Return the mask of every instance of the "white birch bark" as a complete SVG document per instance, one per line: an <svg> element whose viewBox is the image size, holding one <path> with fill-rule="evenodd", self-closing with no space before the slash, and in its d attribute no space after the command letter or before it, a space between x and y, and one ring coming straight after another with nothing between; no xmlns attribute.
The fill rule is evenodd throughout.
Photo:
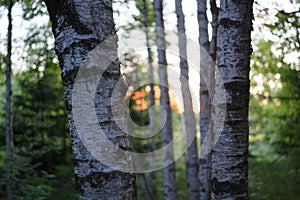
<svg viewBox="0 0 300 200"><path fill-rule="evenodd" d="M12 169L12 154L13 140L12 119L12 96L11 75L11 64L12 42L12 10L13 4L12 0L8 0L7 2L8 18L7 39L7 46L6 67L6 118L5 131L6 137L5 135L6 153L6 188L7 198L8 200L12 200L13 198L13 193L12 188L13 190Z"/></svg>
<svg viewBox="0 0 300 200"><path fill-rule="evenodd" d="M207 135L208 130L211 118L211 99L210 94L208 90L207 84L201 76L201 74L206 74L213 79L215 78L213 69L210 69L210 73L205 72L202 70L208 70L208 67L206 66L205 57L209 51L210 42L208 36L208 21L206 12L207 12L207 0L197 0L198 6L198 13L199 35L199 43L201 47L200 50L200 59L201 57L200 63L201 67L200 70L200 104L201 102L200 111L200 130L201 140L200 138L201 143L200 147L202 148L203 141ZM199 169L200 191L200 200L209 200L211 195L211 153L209 153L204 157L200 155Z"/></svg>
<svg viewBox="0 0 300 200"><path fill-rule="evenodd" d="M251 45L251 36L253 14L252 13L253 0L245 0L241 1L229 0L222 0L220 6L218 24L218 36L217 49L218 69L223 79L227 98L227 115L222 133L216 145L213 150L212 159L212 199L248 199L248 193L247 189L248 183L248 140L249 132L248 115L249 93L249 80Z"/></svg>
<svg viewBox="0 0 300 200"><path fill-rule="evenodd" d="M186 33L184 15L182 8L182 0L175 0L175 4L177 19L178 36L179 40L178 42L179 46L180 64L180 68L181 72L180 77L182 95L183 99L184 109L184 119L186 136L188 141L192 140L192 142L187 142L187 144L192 144L188 147L187 154L187 176L189 195L189 200L194 200L199 198L199 185L198 172L199 172L197 143L195 138L196 134L196 128L195 115L193 109L191 94L189 86L189 81L187 57L187 51L186 47L187 43L186 38Z"/></svg>
<svg viewBox="0 0 300 200"><path fill-rule="evenodd" d="M162 109L161 116L164 117L166 112L167 115L165 124L163 124L162 129L162 146L165 146L171 142L173 138L172 133L172 120L170 104L169 96L168 91L167 67L166 50L166 45L164 29L163 10L162 0L154 0L153 4L154 8L156 28L156 43L158 50L158 63L159 67L158 71L159 75L160 87L161 94L160 99L160 105L166 110L164 111ZM177 200L176 180L175 169L174 154L173 149L169 151L164 150L163 155L164 162L168 163L171 161L172 163L167 166L163 168L164 178L164 194L166 200Z"/></svg>
<svg viewBox="0 0 300 200"><path fill-rule="evenodd" d="M52 23L52 28L55 39L55 48L60 64L62 71L62 78L66 100L66 104L68 116L74 162L76 185L79 199L121 199L125 200L130 199L136 199L135 175L115 170L103 164L94 158L86 149L80 139L74 123L74 113L72 113L72 95L75 76L87 54L101 42L110 37L116 35L115 30L112 12L112 0L101 1L97 0L43 0L46 4ZM122 148L127 149L129 145L125 133L117 126L112 114L111 95L113 89L116 83L120 78L119 62L115 61L110 65L108 70L103 75L98 85L95 102L97 108L97 117L100 122L102 130L110 140ZM114 49L115 55L118 52ZM119 109L123 109L121 105Z"/></svg>

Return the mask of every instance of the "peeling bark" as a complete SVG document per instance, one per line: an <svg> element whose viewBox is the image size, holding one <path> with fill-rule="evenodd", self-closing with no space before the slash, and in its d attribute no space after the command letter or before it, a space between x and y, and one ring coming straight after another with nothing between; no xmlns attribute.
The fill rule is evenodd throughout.
<svg viewBox="0 0 300 200"><path fill-rule="evenodd" d="M199 183L198 174L199 170L198 159L198 154L196 138L196 124L195 115L193 109L191 94L189 86L188 64L187 61L187 50L186 48L187 44L186 37L186 33L184 15L182 8L182 4L181 0L175 0L176 13L177 17L177 21L179 44L180 66L181 73L180 76L181 88L183 100L184 108L184 117L185 129L187 140L187 144L190 144L187 151L187 176L189 195L189 200L195 200L199 198Z"/></svg>
<svg viewBox="0 0 300 200"><path fill-rule="evenodd" d="M52 29L55 39L55 49L60 63L68 116L74 162L76 185L79 199L136 199L135 175L115 170L103 164L97 160L87 151L79 137L78 133L75 126L72 110L72 97L73 87L76 75L84 60L90 51L103 41L108 38L116 35L115 30L112 12L112 0L106 0L102 1L94 0L43 0L46 4L52 23ZM97 110L97 117L101 125L102 130L110 140L122 148L127 149L129 145L125 133L117 126L112 114L111 95L116 83L121 77L119 66L119 62L116 61L111 64L98 83L95 105ZM124 109L121 105L119 109ZM114 49L117 55L117 49Z"/></svg>
<svg viewBox="0 0 300 200"><path fill-rule="evenodd" d="M218 31L218 49L217 53L218 61L218 69L223 79L227 98L227 115L222 133L216 145L213 150L212 159L212 199L248 199L248 163L247 159L248 155L248 140L249 130L248 115L249 93L249 75L250 67L251 41L252 20L253 16L252 12L253 0L245 0L241 1L231 0L225 0L221 2L218 22L219 26Z"/></svg>
<svg viewBox="0 0 300 200"><path fill-rule="evenodd" d="M167 72L166 46L164 29L163 10L162 0L154 0L153 4L154 8L156 28L156 43L158 50L158 64L159 68L158 71L159 75L161 96L160 97L160 104L165 110L167 116L165 124L162 127L162 146L166 146L168 144L173 140L172 131L172 120L170 104L169 95L168 91L169 91L168 85ZM163 168L164 178L164 194L166 200L177 200L176 180L175 169L174 154L173 149L170 151L166 151L166 149L163 153L163 161L167 163L172 163ZM161 116L165 115L163 109L161 112Z"/></svg>

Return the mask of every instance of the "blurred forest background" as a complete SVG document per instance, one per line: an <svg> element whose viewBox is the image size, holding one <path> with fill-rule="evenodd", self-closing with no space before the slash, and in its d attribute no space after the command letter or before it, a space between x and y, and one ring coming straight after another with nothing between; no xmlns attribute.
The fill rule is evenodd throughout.
<svg viewBox="0 0 300 200"><path fill-rule="evenodd" d="M73 173L73 165L68 126L65 108L63 89L60 76L60 71L54 49L54 41L51 31L51 27L44 4L37 0L15 1L13 8L13 72L12 79L13 101L13 125L14 141L12 170L13 174L13 188L15 199L76 199L75 184ZM251 80L250 121L249 190L251 199L300 199L300 71L300 1L275 1L271 0L266 3L255 2L255 15L253 39L253 51L250 76ZM4 199L6 182L5 175L5 93L6 41L6 1L0 1L1 32L0 63L0 199ZM125 32L132 29L143 27L141 0L123 1L115 1L115 19L118 31ZM138 124L143 125L148 123L149 88L145 87L135 92L130 101L132 119ZM186 175L186 155L183 155L176 163L177 186L179 199L185 199L187 194ZM133 54L120 58L124 66L136 66L135 74L141 79L147 78L147 62ZM163 199L162 171L156 171L154 182L155 199ZM168 7L166 21L167 27L172 27L172 18L174 14L170 1L165 1L165 7ZM154 25L154 15L151 2L147 0L148 8L149 27ZM139 151L143 151L149 145L146 141L137 140L134 147ZM182 114L176 103L171 101L174 120ZM139 199L144 199L143 189L138 189ZM155 140L159 147L161 140L158 136ZM138 179L138 188L142 187ZM155 96L159 101L158 91ZM197 15L192 13L189 17Z"/></svg>

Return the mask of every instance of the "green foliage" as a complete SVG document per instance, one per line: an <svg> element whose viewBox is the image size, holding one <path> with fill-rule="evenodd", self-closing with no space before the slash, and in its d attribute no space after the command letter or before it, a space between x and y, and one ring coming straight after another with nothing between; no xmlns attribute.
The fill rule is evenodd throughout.
<svg viewBox="0 0 300 200"><path fill-rule="evenodd" d="M14 195L16 199L49 199L49 196L56 192L58 187L55 183L64 180L66 175L69 176L65 184L68 185L68 191L73 191L69 195L74 194L74 185L71 156L70 144L67 142L68 138L67 122L63 99L63 93L57 64L49 63L42 72L32 69L22 72L15 77L18 80L13 83L18 85L15 89L13 109L14 117L14 140L15 144L14 148L13 157ZM5 164L4 149L0 151L0 167L1 171L5 171ZM57 171L57 166L68 166L68 172L62 176ZM5 174L0 174L1 183L0 194L4 194ZM73 190L69 189L73 186Z"/></svg>
<svg viewBox="0 0 300 200"><path fill-rule="evenodd" d="M23 19L26 20L30 20L34 18L34 17L46 15L47 13L46 7L42 0L21 0L21 4L23 11Z"/></svg>
<svg viewBox="0 0 300 200"><path fill-rule="evenodd" d="M299 112L300 108L300 58L298 53L300 48L299 31L300 26L299 21L300 11L290 12L290 13L280 10L276 15L276 21L271 24L266 24L273 36L277 37L276 42L270 40L257 42L255 50L252 57L252 62L251 79L252 95L250 103L250 124L251 132L250 141L254 141L250 145L250 151L252 155L259 156L263 155L267 156L286 155L295 148L300 148L300 136L299 132L300 128L300 116ZM268 15L268 8L263 11Z"/></svg>
<svg viewBox="0 0 300 200"><path fill-rule="evenodd" d="M65 107L63 90L60 78L60 73L54 52L52 35L49 24L43 26L35 25L31 26L25 41L26 47L22 58L26 64L26 69L16 74L13 79L14 100L13 104L14 124L14 146L13 159L14 193L15 199L76 199L72 160ZM279 41L259 41L253 54L252 75L252 88L264 87L252 93L250 110L251 136L250 153L257 159L250 159L250 193L252 199L273 199L285 197L289 199L297 199L300 195L298 189L299 182L300 116L300 80L299 63L289 63L285 56L289 53L299 51L300 46L299 35L299 12L292 12L278 11L275 22L267 26L272 34L276 36ZM138 55L128 55L124 60L125 65L130 63L128 80L135 81L148 79L147 64L137 61ZM0 200L5 194L5 172L5 157L4 140L5 110L1 108L0 113L0 169ZM24 11L23 18L29 20L37 16L44 16L46 12L45 7L41 0L13 1L20 2ZM186 159L185 155L176 162L177 184L179 199L187 199L186 168ZM148 109L142 110L136 109L137 102L130 100L131 114L134 121L139 125L143 126L149 123ZM143 27L143 11L142 0L136 0L135 5L139 13L133 16L134 22L121 27L126 30ZM4 108L5 98L5 56L0 53L0 103L0 107ZM163 199L163 172L157 171L155 182L155 199ZM149 151L150 140L144 140L134 139L135 148L139 152ZM154 13L151 2L147 0L148 16L148 26L154 26ZM155 139L157 148L161 145L161 137L158 132ZM253 80L261 75L262 84ZM143 193L139 186L139 197L143 200ZM146 85L136 91L146 91ZM7 2L2 0L0 5L4 7ZM148 92L143 99L148 103ZM156 115L159 124L159 111ZM123 0L123 4L127 4L128 0ZM137 69L132 74L132 68ZM174 125L179 122L174 120ZM151 31L150 36L154 38Z"/></svg>
<svg viewBox="0 0 300 200"><path fill-rule="evenodd" d="M56 185L60 182L70 191L76 191L70 189L74 185L70 146L68 135L67 121L64 103L64 98L58 65L48 60L44 69L42 70L31 68L16 75L15 77L17 86L15 92L13 108L14 124L14 144L13 163L14 185L14 194L16 199L49 199L49 196L58 191L61 186ZM1 155L0 166L4 172L4 159ZM62 173L61 168L69 170ZM74 193L68 193L70 198ZM1 174L0 179L4 179Z"/></svg>
<svg viewBox="0 0 300 200"><path fill-rule="evenodd" d="M143 0L135 0L134 2L135 6L139 13L137 14L132 14L131 16L133 20L124 25L121 26L120 29L127 31L134 29L145 28L144 21L145 23L143 5ZM148 0L145 0L146 2L147 13L148 21L147 20L148 27L154 27L154 19L155 21L154 14L154 10L152 4L152 2ZM128 2L124 1L126 2L120 3L123 5L121 6L127 6L127 9L129 9L128 4L129 6ZM114 11L117 12L118 15L118 11ZM123 4L125 3L125 5Z"/></svg>
<svg viewBox="0 0 300 200"><path fill-rule="evenodd" d="M280 200L285 199L283 200L299 199L300 194L299 189L300 180L300 176L299 172L300 168L299 164L300 162L299 155L299 151L298 154L293 154L284 159L271 161L267 160L258 161L255 159L250 159L249 174L249 189L250 199L255 199L259 200L261 199L270 200L268 199Z"/></svg>
<svg viewBox="0 0 300 200"><path fill-rule="evenodd" d="M63 88L60 76L60 72L52 43L53 39L49 24L45 25L31 25L25 40L25 53L22 58L23 63L26 63L26 69L23 69L17 73L14 70L13 83L13 126L14 138L13 161L13 189L14 199L53 199L57 196L63 199L75 199L75 186L67 118L65 109ZM24 1L22 5L23 9L27 9L24 14L24 19L30 19L38 15L43 15L43 6L40 1ZM5 172L4 132L5 109L1 109L0 115L1 127L0 135L1 139L0 158L0 171ZM0 106L4 108L5 92L4 73L0 74L0 93L1 97ZM5 173L0 174L0 197L5 196ZM1 55L0 71L5 71L5 57Z"/></svg>
<svg viewBox="0 0 300 200"><path fill-rule="evenodd" d="M77 196L76 190L75 189L73 168L75 167L71 164L72 162L72 158L71 154L66 154L70 156L67 156L68 164L59 165L55 167L55 173L56 175L55 180L53 186L54 186L51 194L49 198L51 200L56 200L60 199L69 200L74 200L78 199Z"/></svg>
<svg viewBox="0 0 300 200"><path fill-rule="evenodd" d="M298 70L291 68L291 65L287 64L281 58L275 57L271 50L272 44L269 40L268 42L261 41L258 45L258 51L255 52L253 56L252 75L252 95L250 103L251 129L252 134L264 133L264 141L273 146L269 148L274 148L275 152L280 153L286 153L291 148L300 146L299 140L300 120L299 109L300 111L300 81L299 76L300 72Z"/></svg>
<svg viewBox="0 0 300 200"><path fill-rule="evenodd" d="M272 24L268 24L266 25L270 30L272 34L277 36L280 40L280 44L279 48L284 56L287 53L300 50L300 10L295 11L291 12L286 12L283 10L279 10L276 15L276 19L278 20Z"/></svg>
<svg viewBox="0 0 300 200"><path fill-rule="evenodd" d="M140 14L138 15L134 15L133 17L135 21L141 23L137 25L140 27L144 27L143 21L145 20L143 16L144 11L143 8L144 8L143 4L143 0L135 0L135 4L137 9L139 10ZM154 16L154 10L152 5L152 1L146 0L145 0L146 4L146 5L148 20L147 25L148 23L148 27L153 27L155 19Z"/></svg>
<svg viewBox="0 0 300 200"><path fill-rule="evenodd" d="M188 199L188 188L186 180L187 180L186 173L186 154L183 154L176 162L176 184L178 196L178 199ZM164 189L163 184L164 186L163 171L159 170L155 172L154 186L154 190L153 199L161 200L164 199ZM141 185L139 177L137 176L138 195L138 199L142 200L146 199L144 194L141 188ZM146 177L148 177L150 173L145 173Z"/></svg>

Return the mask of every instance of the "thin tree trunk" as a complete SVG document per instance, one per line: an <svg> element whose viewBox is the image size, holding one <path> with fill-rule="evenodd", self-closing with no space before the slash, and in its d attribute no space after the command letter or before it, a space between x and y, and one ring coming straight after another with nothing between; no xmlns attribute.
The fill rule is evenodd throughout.
<svg viewBox="0 0 300 200"><path fill-rule="evenodd" d="M208 53L209 49L209 45L208 28L208 21L206 12L207 8L206 4L207 2L207 0L197 0L197 14L199 29L199 43Z"/></svg>
<svg viewBox="0 0 300 200"><path fill-rule="evenodd" d="M150 200L152 199L152 195L149 190L149 187L147 182L146 177L144 173L138 173L135 175L137 175L141 183L141 186L143 190L145 197L146 200ZM130 149L134 152L136 152L134 145L133 138L133 137L129 135L128 137ZM129 126L128 125L128 129L129 133L131 131Z"/></svg>
<svg viewBox="0 0 300 200"><path fill-rule="evenodd" d="M150 200L152 199L152 195L150 191L148 181L147 183L146 177L144 173L136 173L136 174L140 181L141 186L145 196L146 200ZM132 136L130 135L128 135L129 144L132 152L137 152L134 146L134 141ZM137 72L135 74L135 78L136 82L140 83L141 81ZM131 128L129 125L127 128L129 133L132 132ZM141 124L145 124L144 122L144 118L139 119L141 120Z"/></svg>
<svg viewBox="0 0 300 200"><path fill-rule="evenodd" d="M6 69L6 136L5 140L6 146L6 186L7 198L8 200L12 200L13 198L13 193L12 188L13 190L12 169L11 171L12 166L11 161L12 163L12 154L13 140L12 119L12 97L11 76L11 62L12 40L12 10L13 4L11 0L7 0L8 18L7 46Z"/></svg>
<svg viewBox="0 0 300 200"><path fill-rule="evenodd" d="M207 0L198 0L198 13L199 35L199 43L201 47L200 50L200 82L200 104L201 102L200 111L200 120L201 148L203 151L203 143L208 131L209 126L211 117L211 105L210 94L208 90L207 83L205 83L204 79L201 74L207 74L202 70L207 70L207 66L205 66L206 62L205 61L208 54L210 45L208 37L208 23L206 11L207 11ZM200 182L200 200L209 200L211 195L211 153L209 153L205 156L200 154L199 178ZM211 78L215 77L212 69L210 76Z"/></svg>
<svg viewBox="0 0 300 200"><path fill-rule="evenodd" d="M144 173L138 173L137 175L140 179L142 188L144 192L145 196L145 199L147 200L151 200L152 198L153 200L152 195L149 190L149 187L147 183L146 177Z"/></svg>
<svg viewBox="0 0 300 200"><path fill-rule="evenodd" d="M212 24L211 22L212 28L212 37L209 45L209 53L214 62L215 61L216 61L217 43L217 39L218 23L218 19L219 9L216 4L216 0L210 0L210 6L212 17Z"/></svg>
<svg viewBox="0 0 300 200"><path fill-rule="evenodd" d="M170 104L168 84L167 73L166 45L164 29L163 10L162 0L154 0L153 4L154 8L156 27L156 43L158 50L158 60L159 70L158 68L159 75L161 96L160 97L160 103L167 115L166 121L162 128L162 146L166 146L173 140L172 131L172 120ZM163 155L163 161L166 163L172 163L163 168L164 178L164 194L166 200L177 200L176 179L175 168L174 155L173 148L170 150L164 150ZM161 111L161 116L164 116L164 110Z"/></svg>
<svg viewBox="0 0 300 200"><path fill-rule="evenodd" d="M143 0L143 16L144 20L143 21L145 29L146 38L147 54L148 52L149 77L150 87L149 102L150 108L154 105L155 101L154 96L154 89L153 70L153 61L151 52L151 48L149 42L148 15L146 0ZM150 123L150 135L154 135L151 138L150 150L151 152L155 151L156 147L155 138L155 123ZM152 199L154 187L154 183L155 173L153 170L150 174L149 181L149 185L150 199ZM150 120L155 120L155 111L153 106L153 109L149 109L149 112ZM154 160L149 161L154 162ZM149 163L151 165L154 163Z"/></svg>
<svg viewBox="0 0 300 200"><path fill-rule="evenodd" d="M227 100L227 112L223 130L219 139L213 150L212 159L212 199L248 199L248 163L247 159L248 155L248 145L249 127L248 118L249 96L249 80L251 45L251 36L253 13L252 7L253 5L253 0L236 1L234 0L221 1L218 23L218 48L217 53L218 61L217 65L225 87Z"/></svg>
<svg viewBox="0 0 300 200"><path fill-rule="evenodd" d="M199 183L198 174L199 170L198 159L198 154L196 138L196 128L195 115L193 109L192 100L189 85L188 65L187 60L187 54L186 47L187 43L186 38L186 34L184 15L182 8L182 0L175 0L176 13L177 17L177 21L179 44L180 66L181 73L180 75L181 89L183 98L184 110L184 118L185 128L187 140L187 144L189 144L187 152L187 176L189 195L189 200L195 200L199 198Z"/></svg>
<svg viewBox="0 0 300 200"><path fill-rule="evenodd" d="M105 165L96 159L86 148L80 138L75 126L72 102L73 87L76 75L88 53L106 39L116 35L113 18L112 4L112 0L103 1L87 0L44 0L48 9L52 23L52 28L55 39L55 48L60 64L62 71L62 78L66 100L66 104L70 130L73 155L74 159L75 175L77 190L80 199L136 199L135 175L127 173L113 169ZM99 81L96 93L95 104L101 112L97 112L97 119L101 121L101 126L102 130L109 139L121 147L127 149L129 145L126 135L117 125L112 113L111 96L116 83L121 78L119 62L114 60L110 65ZM113 54L117 56L117 50L114 43L110 47ZM90 131L88 125L93 122L86 121L86 131ZM118 105L122 109L122 105Z"/></svg>

